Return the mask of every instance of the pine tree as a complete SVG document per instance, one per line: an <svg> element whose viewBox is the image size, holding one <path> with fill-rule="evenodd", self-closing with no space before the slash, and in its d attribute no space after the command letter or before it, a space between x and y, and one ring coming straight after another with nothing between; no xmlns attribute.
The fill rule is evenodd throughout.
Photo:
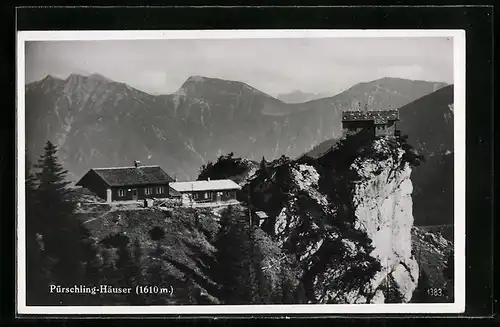
<svg viewBox="0 0 500 327"><path fill-rule="evenodd" d="M256 282L256 266L252 261L252 245L250 240L249 227L245 215L229 207L222 215L221 220L221 227L215 245L217 252L216 256L218 264L218 269L214 278L221 286L220 294L216 296L227 304L245 304L252 303L257 292L255 288Z"/></svg>
<svg viewBox="0 0 500 327"><path fill-rule="evenodd" d="M36 175L38 184L36 195L37 202L42 210L37 210L37 224L40 233L43 237L44 250L48 258L52 261L51 273L54 282L63 285L81 284L82 280L84 267L83 261L84 243L89 238L89 233L77 219L74 215L75 203L68 188L69 182L65 181L67 172L58 161L57 154L57 148L49 140L45 147L45 153L40 158L37 166L39 170ZM57 302L65 303L78 299L73 295L62 295Z"/></svg>
<svg viewBox="0 0 500 327"><path fill-rule="evenodd" d="M49 140L45 147L45 153L41 157L36 167L41 170L36 175L39 184L38 189L40 195L40 199L43 203L44 208L53 214L68 215L72 214L75 207L73 200L70 195L70 191L67 186L71 183L66 181L67 170L65 170L59 162L57 156L57 148ZM46 228L48 230L48 226L41 226Z"/></svg>
<svg viewBox="0 0 500 327"><path fill-rule="evenodd" d="M276 292L277 293L274 302L282 304L297 304L302 303L298 293L300 285L300 281L294 281L297 283L294 283L291 271L292 268L287 258L280 266L279 269L279 283Z"/></svg>
<svg viewBox="0 0 500 327"><path fill-rule="evenodd" d="M253 287L251 289L252 292L251 297L251 304L267 304L271 303L272 299L272 294L270 282L264 273L262 265L263 259L263 255L260 249L255 236L255 230L253 226L251 229L249 241L250 243L250 259L249 257L250 265L250 277L249 281Z"/></svg>
<svg viewBox="0 0 500 327"><path fill-rule="evenodd" d="M48 288L48 270L43 245L43 240L39 232L40 228L38 223L37 214L39 208L36 197L36 180L34 176L31 172L31 164L27 159L25 172L26 174L25 182L26 200L26 215L25 219L26 225L26 273L27 301L28 305L33 305L42 304L47 301L46 296Z"/></svg>
<svg viewBox="0 0 500 327"><path fill-rule="evenodd" d="M268 173L267 162L263 156L262 159L260 163L260 173L264 178L268 176Z"/></svg>

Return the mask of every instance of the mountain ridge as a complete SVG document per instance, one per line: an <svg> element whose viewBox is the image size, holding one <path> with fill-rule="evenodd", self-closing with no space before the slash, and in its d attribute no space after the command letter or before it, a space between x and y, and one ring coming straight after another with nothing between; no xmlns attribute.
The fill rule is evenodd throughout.
<svg viewBox="0 0 500 327"><path fill-rule="evenodd" d="M195 179L200 166L215 160L222 154L233 152L250 160L273 159L283 155L297 157L323 141L341 136L340 111L351 105L354 98L362 104L372 95L373 110L389 105L400 106L431 92L436 86L432 83L423 83L414 90L411 86L411 82L386 85L391 79L355 88L353 93L342 93L332 98L321 99L301 104L287 104L244 83L196 76L188 78L184 84L187 92L177 92L167 95L153 95L125 84L97 75L91 77L73 74L64 80L50 76L26 86L26 134L28 157L33 163L42 151L44 142L51 139L60 149L61 158L75 180L93 166L113 166L130 165L133 160L140 160L146 164L158 164L182 180ZM396 93L403 95L388 96L388 87L396 87Z"/></svg>
<svg viewBox="0 0 500 327"><path fill-rule="evenodd" d="M120 82L98 73L92 73L87 75L75 73L70 73L67 78L60 78L48 73L44 78L24 84L26 86L41 82L46 79L49 79L59 81L67 81L72 76L79 78L89 78L106 81L110 83L115 83L127 85L132 88L145 93L155 96L167 96L176 94L187 82L226 82L240 84L264 94L281 102L285 102L279 99L279 96L273 96L245 82L237 80L231 80L214 77L210 77L202 75L191 75L186 78L177 91L169 93L155 93L140 89L124 82ZM420 83L433 83L442 87L451 85L445 82L431 81L415 79L410 79L394 77L383 77L376 79L357 83L336 94L328 96L323 96L319 98L296 103L293 104L300 104L327 98L332 98L342 93L350 90L357 86L365 85L377 82L390 81L404 81ZM307 92L303 92L299 90L293 90L285 94L300 92L306 94L310 94Z"/></svg>

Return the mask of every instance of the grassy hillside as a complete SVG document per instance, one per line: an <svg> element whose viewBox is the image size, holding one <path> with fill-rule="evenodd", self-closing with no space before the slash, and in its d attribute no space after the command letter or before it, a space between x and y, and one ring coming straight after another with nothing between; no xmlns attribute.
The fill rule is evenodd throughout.
<svg viewBox="0 0 500 327"><path fill-rule="evenodd" d="M161 268L158 273L168 286L172 285L174 289L174 296L162 296L159 302L145 302L149 304L213 304L224 303L233 304L230 299L226 299L227 291L226 280L221 279L221 275L234 265L239 266L245 259L240 257L227 261L227 258L221 258L220 253L239 249L244 244L222 244L220 239L221 217L232 220L234 224L247 228L246 209L239 206L233 206L229 217L225 207L208 209L175 207L154 207L144 208L137 202L107 204L93 202L82 203L78 214L79 218L90 232L92 237L102 246L102 256L110 256L115 266L118 260L118 246L109 246L110 240L117 235L126 235L130 240L128 247L133 254L138 243L144 255L139 269L145 277L152 266L160 264ZM293 264L293 258L285 257L278 245L258 227L254 225L253 232L254 247L251 253L242 252L242 256L249 255L261 258L254 262L258 267L254 268L261 272L255 284L250 287L253 299L247 303L280 303L288 301L295 304L295 291L298 287L298 272ZM126 297L115 296L106 300L103 304L117 305L122 304L129 304ZM151 230L162 230L165 236L158 241L152 236ZM162 250L161 260L156 259L155 252L159 246ZM246 242L244 237L238 237L236 242ZM248 288L242 284L241 289Z"/></svg>
<svg viewBox="0 0 500 327"><path fill-rule="evenodd" d="M137 205L122 206L113 204L106 210L87 212L80 212L79 217L90 231L93 238L100 242L113 235L123 233L131 239L130 246L137 241L140 245L145 255L141 269L143 273L149 268L151 261L150 255L160 243L164 252L163 259L163 274L168 277L169 282L175 289L173 297L166 299L166 304L177 304L185 302L181 296L187 292L186 283L190 282L190 287L194 287L196 295L202 291L211 293L216 286L209 276L209 270L213 262L215 249L212 244L218 229L217 218L212 211L201 209L179 208L172 210L161 210L157 208L142 208ZM158 242L151 239L150 231L155 228L159 228L164 231L164 238Z"/></svg>

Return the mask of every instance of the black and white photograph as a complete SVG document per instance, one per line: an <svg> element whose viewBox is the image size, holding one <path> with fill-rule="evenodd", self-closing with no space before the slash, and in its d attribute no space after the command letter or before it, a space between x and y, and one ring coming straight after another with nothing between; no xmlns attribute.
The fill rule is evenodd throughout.
<svg viewBox="0 0 500 327"><path fill-rule="evenodd" d="M315 313L459 313L465 308L465 33L460 30L244 30L178 31L44 31L18 32L17 55L17 174L17 258L18 312L51 314L134 313L140 314Z"/></svg>

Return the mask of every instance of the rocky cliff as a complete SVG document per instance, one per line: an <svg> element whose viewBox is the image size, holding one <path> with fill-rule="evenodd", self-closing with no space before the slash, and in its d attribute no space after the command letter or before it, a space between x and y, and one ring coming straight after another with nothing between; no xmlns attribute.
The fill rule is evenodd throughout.
<svg viewBox="0 0 500 327"><path fill-rule="evenodd" d="M411 167L418 164L420 157L401 139L394 140L384 139L372 140L363 136L357 136L339 143L336 148L317 159L305 158L295 161L289 161L283 158L258 171L244 190L251 193L251 206L259 210L266 211L271 218L262 223L262 229L269 233L286 252L294 254L302 269L301 279L310 303L370 303L409 302L418 283L419 268L412 251L412 229L413 225Z"/></svg>
<svg viewBox="0 0 500 327"><path fill-rule="evenodd" d="M352 199L355 211L355 226L365 231L373 243L374 250L371 254L380 261L382 268L371 281L370 288L376 290L373 302L383 302L385 293L379 288L392 282L403 298L403 302L409 302L418 282L419 268L412 251L412 244L411 233L414 220L412 212L412 193L413 187L410 179L411 171L409 164L405 163L402 169L397 169L402 163L403 150L401 150L396 158L390 158L384 161L360 160L354 163L352 167L361 178L360 182L356 183L352 191ZM384 145L382 140L374 145L382 148Z"/></svg>

